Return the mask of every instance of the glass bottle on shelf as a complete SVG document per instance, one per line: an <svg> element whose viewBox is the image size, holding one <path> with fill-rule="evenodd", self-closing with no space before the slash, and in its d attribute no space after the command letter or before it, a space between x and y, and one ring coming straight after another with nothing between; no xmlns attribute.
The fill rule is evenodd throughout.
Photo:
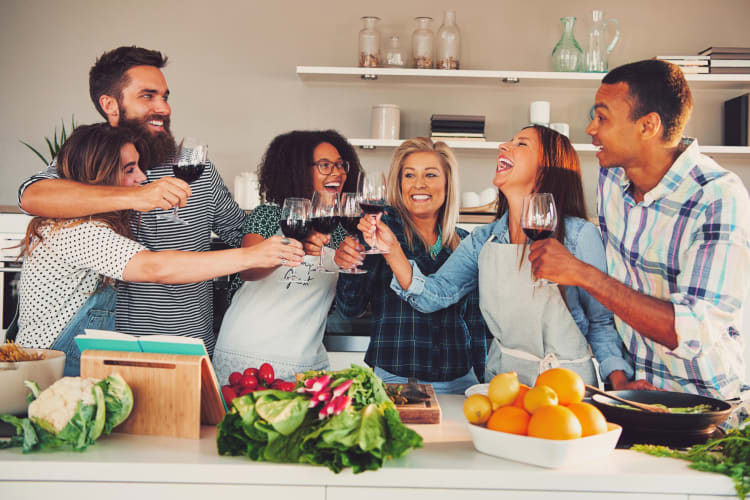
<svg viewBox="0 0 750 500"><path fill-rule="evenodd" d="M363 28L359 33L359 67L378 67L380 64L380 34L377 28L377 24L381 19L374 16L365 16L361 18L363 24Z"/></svg>
<svg viewBox="0 0 750 500"><path fill-rule="evenodd" d="M447 10L444 14L444 21L437 33L437 57L436 68L441 69L459 69L460 43L460 33L456 21L455 12L451 10Z"/></svg>
<svg viewBox="0 0 750 500"><path fill-rule="evenodd" d="M390 67L405 67L407 63L407 58L406 51L401 46L399 36L394 35L389 38L385 54L385 66Z"/></svg>
<svg viewBox="0 0 750 500"><path fill-rule="evenodd" d="M583 70L587 72L608 72L608 56L618 42L620 33L619 23L615 18L604 19L604 12L600 10L592 10L592 27L589 36L589 41L585 56L584 66ZM615 32L613 37L609 45L606 44L605 37L605 29L608 24L614 24Z"/></svg>
<svg viewBox="0 0 750 500"><path fill-rule="evenodd" d="M582 70L583 56L583 52L576 40L574 34L574 25L577 18L572 17L564 17L560 19L562 26L562 36L554 48L552 54L552 62L554 71L567 72L576 72Z"/></svg>
<svg viewBox="0 0 750 500"><path fill-rule="evenodd" d="M417 27L412 35L412 47L413 67L421 69L428 69L433 68L434 40L434 36L430 26L432 21L431 17L415 17Z"/></svg>

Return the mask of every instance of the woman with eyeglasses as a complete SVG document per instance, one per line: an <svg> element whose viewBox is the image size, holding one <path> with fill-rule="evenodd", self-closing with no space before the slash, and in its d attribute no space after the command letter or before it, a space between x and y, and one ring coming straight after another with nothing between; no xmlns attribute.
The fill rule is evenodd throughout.
<svg viewBox="0 0 750 500"><path fill-rule="evenodd" d="M322 342L328 313L334 298L338 273L311 273L311 268L319 264L319 256L306 255L294 272L303 282L282 280L290 268L242 272L235 286L239 286L223 319L213 358L214 369L223 384L230 374L268 362L274 367L277 378L293 381L297 372L329 368L328 356ZM287 198L312 198L314 191L336 193L355 191L361 165L353 148L337 131L293 131L276 137L269 146L258 169L260 190L265 202L248 214L243 227L242 247L256 245L273 236L282 234L280 226L282 207ZM323 252L323 265L330 270L339 269L333 261L334 250L347 234L339 225L329 237L316 234L312 237L318 241L322 238L328 243Z"/></svg>

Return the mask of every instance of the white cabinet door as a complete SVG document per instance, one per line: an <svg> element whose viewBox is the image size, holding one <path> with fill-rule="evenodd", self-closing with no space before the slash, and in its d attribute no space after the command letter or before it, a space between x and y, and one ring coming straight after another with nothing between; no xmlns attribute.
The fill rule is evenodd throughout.
<svg viewBox="0 0 750 500"><path fill-rule="evenodd" d="M327 487L326 500L381 500L385 499L394 500L400 499L419 500L573 500L688 500L687 495L604 492L558 491L543 491L533 490L529 491L509 490L479 490L396 488L373 488Z"/></svg>

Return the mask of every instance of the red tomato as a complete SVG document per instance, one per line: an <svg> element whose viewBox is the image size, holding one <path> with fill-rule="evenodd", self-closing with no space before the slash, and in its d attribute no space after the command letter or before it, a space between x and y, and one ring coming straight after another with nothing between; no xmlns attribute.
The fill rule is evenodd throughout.
<svg viewBox="0 0 750 500"><path fill-rule="evenodd" d="M278 384L278 389L284 391L288 392L292 392L296 386L297 385L293 382L292 382L283 381Z"/></svg>
<svg viewBox="0 0 750 500"><path fill-rule="evenodd" d="M238 385L242 376L242 374L238 372L233 372L229 375L228 380L230 386Z"/></svg>
<svg viewBox="0 0 750 500"><path fill-rule="evenodd" d="M251 375L257 378L258 376L258 369L253 367L252 367L245 369L242 375Z"/></svg>
<svg viewBox="0 0 750 500"><path fill-rule="evenodd" d="M259 368L258 372L260 378L266 386L272 385L275 379L275 374L272 366L268 363L263 363Z"/></svg>
<svg viewBox="0 0 750 500"><path fill-rule="evenodd" d="M256 391L256 388L245 387L240 393L239 396L243 396L245 395Z"/></svg>
<svg viewBox="0 0 750 500"><path fill-rule="evenodd" d="M222 396L227 406L230 406L233 400L236 396L236 394L234 390L229 386L225 385L220 388L222 389L221 390Z"/></svg>
<svg viewBox="0 0 750 500"><path fill-rule="evenodd" d="M240 384L244 390L248 388L254 389L258 387L258 381L256 377L251 375L244 375L241 377Z"/></svg>

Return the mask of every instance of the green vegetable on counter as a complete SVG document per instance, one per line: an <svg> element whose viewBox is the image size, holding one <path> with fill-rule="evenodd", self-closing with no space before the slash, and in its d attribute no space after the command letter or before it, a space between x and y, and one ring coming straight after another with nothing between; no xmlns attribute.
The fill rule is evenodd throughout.
<svg viewBox="0 0 750 500"><path fill-rule="evenodd" d="M658 456L676 458L691 461L690 467L700 471L715 472L729 476L734 481L735 489L739 498L744 500L750 493L750 420L746 420L744 428L731 430L723 437L708 440L705 444L693 446L684 451L676 450L664 446L646 445L634 445L630 449Z"/></svg>
<svg viewBox="0 0 750 500"><path fill-rule="evenodd" d="M263 461L325 465L336 473L349 466L355 473L379 469L388 458L399 458L413 448L422 448L422 438L402 423L397 411L387 395L382 381L369 369L354 365L349 369L329 373L307 372L295 393L273 390L257 391L234 399L230 411L219 425L217 436L218 452L223 455L244 455L253 460Z"/></svg>
<svg viewBox="0 0 750 500"><path fill-rule="evenodd" d="M698 414L707 412L712 410L712 406L709 404L701 404L689 407L669 407L665 405L657 403L650 403L651 406L662 408L673 414ZM642 411L642 410L626 404L617 403L613 403L612 406L635 411Z"/></svg>
<svg viewBox="0 0 750 500"><path fill-rule="evenodd" d="M0 448L22 447L24 453L69 445L76 451L83 451L104 433L108 434L128 417L133 407L133 397L131 389L120 375L114 374L101 380L77 377L63 377L42 392L35 382L25 381L25 385L31 390L29 397L28 418L22 419L9 414L0 415L0 419L15 426L17 434L8 441L0 441Z"/></svg>

